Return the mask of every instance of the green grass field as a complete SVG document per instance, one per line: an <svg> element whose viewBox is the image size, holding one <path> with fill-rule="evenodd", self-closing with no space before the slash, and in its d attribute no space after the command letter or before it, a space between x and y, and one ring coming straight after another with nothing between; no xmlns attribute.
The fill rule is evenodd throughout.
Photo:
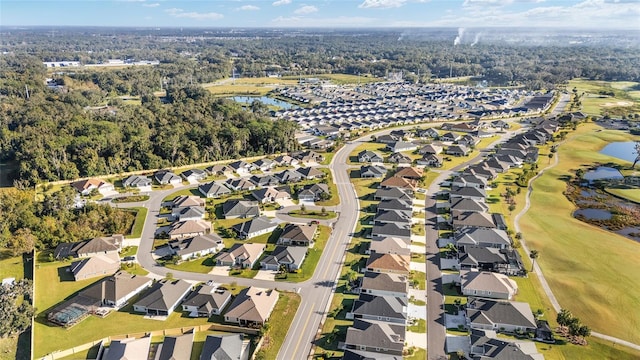
<svg viewBox="0 0 640 360"><path fill-rule="evenodd" d="M127 238L140 238L143 230L148 210L146 207L136 207L131 209L136 212L136 217L130 234L125 236Z"/></svg>
<svg viewBox="0 0 640 360"><path fill-rule="evenodd" d="M294 217L300 218L317 219L325 220L332 219L336 218L337 214L333 211L325 211L325 212L324 216L320 211L313 211L307 210L303 213L299 210L289 211L288 215Z"/></svg>
<svg viewBox="0 0 640 360"><path fill-rule="evenodd" d="M540 251L538 262L542 268L553 291L561 305L571 311L593 330L637 343L640 343L640 312L634 310L640 302L640 291L635 274L640 274L640 244L575 219L571 216L575 206L562 194L567 186L563 180L579 167L599 162L605 163L619 161L597 152L608 143L615 141L630 141L631 135L622 132L605 130L596 132L600 128L593 124L582 125L575 133L570 134L570 139L559 148L560 163L533 182L532 207L521 220L522 232L529 247Z"/></svg>
<svg viewBox="0 0 640 360"><path fill-rule="evenodd" d="M596 81L581 79L574 79L569 82L567 89L571 91L577 88L578 95L582 95L582 111L590 115L602 115L607 112L613 115L624 115L640 112L640 83L634 82L616 82Z"/></svg>
<svg viewBox="0 0 640 360"><path fill-rule="evenodd" d="M607 187L606 192L635 202L640 203L640 189L624 189L612 188L608 188Z"/></svg>
<svg viewBox="0 0 640 360"><path fill-rule="evenodd" d="M280 292L280 297L273 311L273 317L269 322L270 326L265 336L265 341L263 342L263 346L260 350L266 360L276 359L278 353L282 345L299 306L301 300L298 294L290 292Z"/></svg>

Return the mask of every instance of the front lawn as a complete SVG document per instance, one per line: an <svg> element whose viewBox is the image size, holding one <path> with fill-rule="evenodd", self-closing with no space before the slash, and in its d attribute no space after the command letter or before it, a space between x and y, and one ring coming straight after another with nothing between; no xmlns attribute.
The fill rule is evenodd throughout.
<svg viewBox="0 0 640 360"><path fill-rule="evenodd" d="M259 351L263 355L265 360L276 359L279 351L289 330L298 308L301 300L298 294L291 292L280 292L278 301L272 313L272 318L268 323L268 329L264 336L263 345Z"/></svg>
<svg viewBox="0 0 640 360"><path fill-rule="evenodd" d="M213 255L189 261L184 261L178 264L166 263L164 266L167 268L180 271L200 273L208 273L212 270L215 265Z"/></svg>
<svg viewBox="0 0 640 360"><path fill-rule="evenodd" d="M119 254L121 258L123 258L129 256L134 256L137 254L138 246L128 246L124 248L123 249Z"/></svg>
<svg viewBox="0 0 640 360"><path fill-rule="evenodd" d="M426 274L423 272L415 271L411 271L409 277L409 281L413 284L415 289L421 290L425 290L426 289L425 284L426 286Z"/></svg>
<svg viewBox="0 0 640 360"><path fill-rule="evenodd" d="M163 202L168 202L174 200L176 197L181 196L195 196L202 197L202 195L198 190L197 188L186 188L188 189L183 189L170 194L163 199Z"/></svg>
<svg viewBox="0 0 640 360"><path fill-rule="evenodd" d="M286 279L281 279L276 277L276 280L280 281L301 282L310 279L315 271L315 269L330 236L331 230L328 226L318 226L319 233L317 237L313 248L308 249L306 258L297 273L286 273Z"/></svg>
<svg viewBox="0 0 640 360"><path fill-rule="evenodd" d="M148 211L147 207L137 207L129 209L131 211L135 211L136 215L133 226L132 225L131 233L125 236L125 238L130 239L140 238L144 227ZM122 210L127 210L126 208Z"/></svg>
<svg viewBox="0 0 640 360"><path fill-rule="evenodd" d="M426 321L423 319L415 319L413 323L407 327L407 331L410 331L416 333L426 333Z"/></svg>

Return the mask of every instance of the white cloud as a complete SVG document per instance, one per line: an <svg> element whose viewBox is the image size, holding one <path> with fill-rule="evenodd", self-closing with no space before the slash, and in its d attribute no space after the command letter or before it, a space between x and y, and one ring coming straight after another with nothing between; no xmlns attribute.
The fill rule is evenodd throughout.
<svg viewBox="0 0 640 360"><path fill-rule="evenodd" d="M277 6L286 5L291 3L291 0L277 0L272 3L273 6Z"/></svg>
<svg viewBox="0 0 640 360"><path fill-rule="evenodd" d="M272 20L272 23L277 26L286 27L362 27L375 25L380 19L365 17L354 17L342 16L326 18L311 18L302 16L284 17L281 16Z"/></svg>
<svg viewBox="0 0 640 360"><path fill-rule="evenodd" d="M160 6L160 4L158 3L151 3L147 4L142 4L142 6L147 7L154 8Z"/></svg>
<svg viewBox="0 0 640 360"><path fill-rule="evenodd" d="M359 8L377 8L382 9L391 8L395 8L403 6L407 0L364 0L364 2L359 5Z"/></svg>
<svg viewBox="0 0 640 360"><path fill-rule="evenodd" d="M314 6L310 5L306 5L299 8L294 11L294 14L299 15L304 15L314 13L318 11L318 8Z"/></svg>
<svg viewBox="0 0 640 360"><path fill-rule="evenodd" d="M261 9L257 6L251 5L244 5L238 8L237 9L237 10L248 11L255 11Z"/></svg>
<svg viewBox="0 0 640 360"><path fill-rule="evenodd" d="M198 20L215 20L222 19L224 16L221 14L213 12L202 13L194 12L186 12L182 9L178 8L172 8L164 11L171 16L179 18L188 18Z"/></svg>

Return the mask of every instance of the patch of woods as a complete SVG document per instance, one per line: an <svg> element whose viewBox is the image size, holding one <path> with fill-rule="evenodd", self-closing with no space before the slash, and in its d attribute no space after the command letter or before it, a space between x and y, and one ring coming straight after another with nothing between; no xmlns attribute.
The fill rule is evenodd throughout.
<svg viewBox="0 0 640 360"><path fill-rule="evenodd" d="M571 343L579 345L587 345L586 337L591 336L591 329L586 325L582 324L579 318L573 316L571 312L565 309L561 309L557 316L557 321L559 325L556 332L570 341Z"/></svg>
<svg viewBox="0 0 640 360"><path fill-rule="evenodd" d="M29 190L6 189L0 193L0 246L8 248L15 256L35 249L41 250L52 249L60 243L80 241L106 234L129 234L135 220L135 212L114 208L104 204L87 203L83 208L76 209L74 205L75 193L71 187L65 187L60 191L46 195L42 201L35 201L33 191Z"/></svg>
<svg viewBox="0 0 640 360"><path fill-rule="evenodd" d="M32 305L33 301L33 289L31 280L27 279L23 279L13 283L0 286L0 338L3 338L17 335L28 329L31 325L31 320L34 313L34 309Z"/></svg>

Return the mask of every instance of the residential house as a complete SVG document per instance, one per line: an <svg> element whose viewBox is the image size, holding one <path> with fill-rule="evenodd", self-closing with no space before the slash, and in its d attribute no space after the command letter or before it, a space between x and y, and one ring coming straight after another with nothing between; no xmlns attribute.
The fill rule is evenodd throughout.
<svg viewBox="0 0 640 360"><path fill-rule="evenodd" d="M368 254L375 253L383 253L405 255L411 255L410 244L410 239L406 238L394 237L383 237L381 238L373 238L370 243L367 252Z"/></svg>
<svg viewBox="0 0 640 360"><path fill-rule="evenodd" d="M412 158L407 155L397 152L392 154L391 154L387 160L387 161L391 163L395 163L401 165L405 165L413 163L412 162Z"/></svg>
<svg viewBox="0 0 640 360"><path fill-rule="evenodd" d="M421 129L417 131L417 135L421 138L428 138L437 139L439 138L439 134L436 129L430 128L426 128L428 129Z"/></svg>
<svg viewBox="0 0 640 360"><path fill-rule="evenodd" d="M193 346L194 334L194 330L181 335L171 336L165 336L163 342L156 350L156 355L152 360L190 360Z"/></svg>
<svg viewBox="0 0 640 360"><path fill-rule="evenodd" d="M417 160L416 162L418 165L422 165L432 167L442 167L444 161L442 157L432 154L425 154L422 158Z"/></svg>
<svg viewBox="0 0 640 360"><path fill-rule="evenodd" d="M192 169L184 171L180 174L183 179L190 182L196 182L203 179L207 177L207 173L203 170L199 169Z"/></svg>
<svg viewBox="0 0 640 360"><path fill-rule="evenodd" d="M516 251L512 250L492 248L488 248L473 246L465 246L463 251L459 253L459 265L461 269L473 269L496 272L512 275L519 275L522 269L522 263Z"/></svg>
<svg viewBox="0 0 640 360"><path fill-rule="evenodd" d="M480 141L480 139L470 135L468 134L456 141L457 144L469 148L475 147Z"/></svg>
<svg viewBox="0 0 640 360"><path fill-rule="evenodd" d="M466 307L465 316L467 325L472 329L477 329L490 330L504 332L527 331L535 331L537 325L532 311L528 303L472 297L469 297Z"/></svg>
<svg viewBox="0 0 640 360"><path fill-rule="evenodd" d="M276 177L272 175L266 174L268 175L254 175L248 180L250 181L258 187L262 187L275 186L279 184L280 184L280 180Z"/></svg>
<svg viewBox="0 0 640 360"><path fill-rule="evenodd" d="M392 354L402 356L404 346L406 329L404 325L372 320L355 319L353 325L347 329L345 344L346 349L362 350L385 354Z"/></svg>
<svg viewBox="0 0 640 360"><path fill-rule="evenodd" d="M330 196L329 188L327 184L319 183L315 184L305 185L302 190L299 191L298 196L299 201L310 202L321 200L325 196Z"/></svg>
<svg viewBox="0 0 640 360"><path fill-rule="evenodd" d="M225 322L236 323L242 326L262 326L269 318L273 309L275 306L279 297L278 292L274 290L255 287L252 286L241 291L232 302L224 315Z"/></svg>
<svg viewBox="0 0 640 360"><path fill-rule="evenodd" d="M391 273L379 273L366 271L361 279L361 283L359 292L361 293L380 296L408 297L409 283L407 276Z"/></svg>
<svg viewBox="0 0 640 360"><path fill-rule="evenodd" d="M110 306L118 309L126 305L131 298L152 284L152 279L138 275L133 275L127 272L119 270L113 275L105 278L93 284L84 290L80 291L79 295L97 302L102 306Z"/></svg>
<svg viewBox="0 0 640 360"><path fill-rule="evenodd" d="M190 207L196 206L200 207L204 207L206 205L205 200L197 196L188 196L180 195L175 198L171 203L171 209Z"/></svg>
<svg viewBox="0 0 640 360"><path fill-rule="evenodd" d="M484 201L486 197L486 190L474 187L452 187L451 191L449 192L450 202L454 202L459 200L463 198L468 199L472 199L480 201Z"/></svg>
<svg viewBox="0 0 640 360"><path fill-rule="evenodd" d="M486 204L484 200L468 198L458 198L449 206L451 213L456 214L467 212L488 212L489 208L487 204Z"/></svg>
<svg viewBox="0 0 640 360"><path fill-rule="evenodd" d="M298 224L287 224L284 228L278 240L278 245L287 245L300 246L313 247L315 238L317 234L318 225L314 224L306 224L302 225Z"/></svg>
<svg viewBox="0 0 640 360"><path fill-rule="evenodd" d="M254 169L253 165L250 164L243 161L236 161L229 164L228 165L233 171L239 175L244 175L248 174Z"/></svg>
<svg viewBox="0 0 640 360"><path fill-rule="evenodd" d="M216 360L220 359L239 360L248 360L250 351L249 348L250 342L244 339L244 334L240 333L239 334L223 335L207 335L199 360Z"/></svg>
<svg viewBox="0 0 640 360"><path fill-rule="evenodd" d="M384 354L373 352L360 350L350 349L345 349L343 355L342 360L403 360L403 355Z"/></svg>
<svg viewBox="0 0 640 360"><path fill-rule="evenodd" d="M389 134L385 135L382 135L375 138L376 142L385 144L390 145L391 145L401 140L401 138L397 136Z"/></svg>
<svg viewBox="0 0 640 360"><path fill-rule="evenodd" d="M251 195L259 202L263 204L268 203L272 203L276 202L280 200L291 199L291 196L289 192L288 185L283 187L267 187L259 189L252 191Z"/></svg>
<svg viewBox="0 0 640 360"><path fill-rule="evenodd" d="M269 270L278 271L282 265L285 267L287 271L299 270L307 254L307 248L296 246L285 246L277 245L270 255L265 256L260 262L262 269Z"/></svg>
<svg viewBox="0 0 640 360"><path fill-rule="evenodd" d="M256 187L253 183L247 180L241 178L239 179L228 179L225 181L225 185L232 190L237 191L250 191L255 189Z"/></svg>
<svg viewBox="0 0 640 360"><path fill-rule="evenodd" d="M377 207L377 211L386 210L399 210L412 211L412 203L408 201L404 201L399 199L392 199L388 200L383 200L378 203Z"/></svg>
<svg viewBox="0 0 640 360"><path fill-rule="evenodd" d="M187 296L182 304L182 310L189 313L189 317L209 317L213 315L220 315L223 309L228 305L232 298L231 293L227 290L222 290L218 288L207 285L201 285L198 289Z"/></svg>
<svg viewBox="0 0 640 360"><path fill-rule="evenodd" d="M225 186L217 182L212 182L199 185L198 190L201 194L207 198L219 198L230 194L231 190Z"/></svg>
<svg viewBox="0 0 640 360"><path fill-rule="evenodd" d="M292 153L291 156L296 159L302 162L306 163L310 162L314 162L318 163L323 161L324 160L324 156L314 151L308 150L304 151L300 151Z"/></svg>
<svg viewBox="0 0 640 360"><path fill-rule="evenodd" d="M134 311L144 313L149 316L169 316L191 289L191 284L183 280L160 280L153 284L149 290L133 306Z"/></svg>
<svg viewBox="0 0 640 360"><path fill-rule="evenodd" d="M173 254L177 256L184 261L193 258L201 257L218 252L224 248L223 240L217 235L212 233L210 234L202 235L189 238L178 239L170 241L169 245Z"/></svg>
<svg viewBox="0 0 640 360"><path fill-rule="evenodd" d="M237 266L243 268L252 268L256 262L264 252L265 248L265 244L239 244L235 243L230 249L221 251L216 257L216 265L233 267Z"/></svg>
<svg viewBox="0 0 640 360"><path fill-rule="evenodd" d="M406 202L411 203L413 199L413 194L401 188L397 188L378 188L374 194L374 200L383 200L398 199Z"/></svg>
<svg viewBox="0 0 640 360"><path fill-rule="evenodd" d="M460 283L462 294L468 296L476 296L488 298L502 299L509 300L517 294L518 288L517 283L506 276L502 274L492 272L460 270Z"/></svg>
<svg viewBox="0 0 640 360"><path fill-rule="evenodd" d="M115 235L104 237L99 237L84 241L71 243L60 243L54 251L54 258L58 259L58 260L71 257L78 258L88 257L100 255L106 255L112 253L117 254L122 249L122 245L124 241L124 236L120 234L113 234Z"/></svg>
<svg viewBox="0 0 640 360"><path fill-rule="evenodd" d="M440 154L443 150L444 149L440 146L435 145L431 144L428 144L419 149L418 153L422 155L431 154L436 155Z"/></svg>
<svg viewBox="0 0 640 360"><path fill-rule="evenodd" d="M475 131L479 128L476 126L470 123L464 122L462 123L458 123L451 126L451 131L465 132L467 133Z"/></svg>
<svg viewBox="0 0 640 360"><path fill-rule="evenodd" d="M505 230L493 228L471 228L459 233L455 237L455 244L460 248L471 246L502 249L508 249L511 245L511 240Z"/></svg>
<svg viewBox="0 0 640 360"><path fill-rule="evenodd" d="M425 171L421 168L413 167L406 167L399 169L394 175L394 176L404 178L404 179L419 180L423 177Z"/></svg>
<svg viewBox="0 0 640 360"><path fill-rule="evenodd" d="M385 273L393 273L397 274L408 275L410 270L409 261L410 263L410 256L394 254L383 254L373 253L368 259L365 268L366 271Z"/></svg>
<svg viewBox="0 0 640 360"><path fill-rule="evenodd" d="M472 151L464 145L452 145L446 148L445 154L455 156L466 156Z"/></svg>
<svg viewBox="0 0 640 360"><path fill-rule="evenodd" d="M114 185L103 180L95 178L91 178L77 181L71 183L71 186L82 195L86 196L91 194L94 189L103 194L105 193L114 191Z"/></svg>
<svg viewBox="0 0 640 360"><path fill-rule="evenodd" d="M301 174L303 179L311 180L314 179L320 179L326 176L326 174L320 170L314 167L305 167L303 168L301 167L295 170Z"/></svg>
<svg viewBox="0 0 640 360"><path fill-rule="evenodd" d="M371 231L371 235L373 238L380 237L388 237L411 238L411 228L410 224L403 225L399 225L396 223L375 223Z"/></svg>
<svg viewBox="0 0 640 360"><path fill-rule="evenodd" d="M472 175L486 178L488 180L493 180L497 176L497 172L493 169L487 167L486 163L482 162L483 163L476 164L469 167L463 171L463 174L470 174Z"/></svg>
<svg viewBox="0 0 640 360"><path fill-rule="evenodd" d="M292 183L301 181L303 179L303 175L297 171L293 170L285 170L283 171L275 174L275 177L278 178L281 183Z"/></svg>
<svg viewBox="0 0 640 360"><path fill-rule="evenodd" d="M225 219L252 218L260 216L260 210L257 201L252 201L232 199L233 200L228 200L222 204L222 214Z"/></svg>
<svg viewBox="0 0 640 360"><path fill-rule="evenodd" d="M407 210L386 210L382 209L377 212L373 219L372 224L383 225L381 224L393 223L399 226L406 226L411 224L412 220L412 212Z"/></svg>
<svg viewBox="0 0 640 360"><path fill-rule="evenodd" d="M133 187L137 188L144 187L148 187L152 185L152 181L149 177L144 176L133 175L126 178L122 181L122 185L125 187Z"/></svg>
<svg viewBox="0 0 640 360"><path fill-rule="evenodd" d="M96 255L76 261L72 262L68 271L71 272L75 281L85 280L90 278L112 274L116 273L120 268L120 259L118 253L110 252L109 253Z"/></svg>
<svg viewBox="0 0 640 360"><path fill-rule="evenodd" d="M387 175L387 170L384 166L378 165L363 165L360 169L360 177L363 178L382 178Z"/></svg>
<svg viewBox="0 0 640 360"><path fill-rule="evenodd" d="M170 241L171 240L192 237L208 234L210 233L212 228L211 223L206 221L200 220L187 220L183 221L174 222L170 227L168 233Z"/></svg>
<svg viewBox="0 0 640 360"><path fill-rule="evenodd" d="M441 136L440 135L440 140L444 142L454 142L460 139L461 137L461 136L451 132L448 132Z"/></svg>
<svg viewBox="0 0 640 360"><path fill-rule="evenodd" d="M508 129L510 128L510 124L502 120L495 120L490 123L490 125L492 128L496 128L502 130Z"/></svg>
<svg viewBox="0 0 640 360"><path fill-rule="evenodd" d="M276 163L272 160L265 158L254 161L252 164L253 167L262 171L268 171L272 169L272 168L276 166Z"/></svg>
<svg viewBox="0 0 640 360"><path fill-rule="evenodd" d="M416 190L418 186L418 182L416 180L401 178L403 177L392 176L382 181L379 185L379 187L384 188L400 188L412 193Z"/></svg>
<svg viewBox="0 0 640 360"><path fill-rule="evenodd" d="M410 142L398 141L396 142L391 144L387 144L387 149L392 152L395 153L397 152L412 151L417 149L417 145Z"/></svg>
<svg viewBox="0 0 640 360"><path fill-rule="evenodd" d="M157 183L161 184L162 185L168 184L173 185L178 185L182 184L182 178L174 173L168 170L160 170L155 172L153 176Z"/></svg>
<svg viewBox="0 0 640 360"><path fill-rule="evenodd" d="M379 296L361 293L358 299L354 301L351 313L355 319L374 320L405 325L407 321L407 309L408 303L406 297Z"/></svg>
<svg viewBox="0 0 640 360"><path fill-rule="evenodd" d="M474 229L477 228L495 228L497 227L492 215L493 214L482 212L464 212L460 213L452 214L451 221L452 226L454 231L458 232L470 228Z"/></svg>
<svg viewBox="0 0 640 360"><path fill-rule="evenodd" d="M120 340L112 340L102 357L103 360L117 360L140 359L146 359L148 356L151 340L150 336L139 338L128 338Z"/></svg>
<svg viewBox="0 0 640 360"><path fill-rule="evenodd" d="M499 160L494 157L492 157L484 161L484 165L485 163L488 168L495 170L498 173L502 173L507 171L510 169L510 165L507 163Z"/></svg>
<svg viewBox="0 0 640 360"><path fill-rule="evenodd" d="M471 329L470 340L470 350L469 357L473 359L488 360L497 359L538 360L544 360L544 356L538 353L534 342L528 341L515 341L508 339L498 339L495 331L491 330L487 330Z"/></svg>
<svg viewBox="0 0 640 360"><path fill-rule="evenodd" d="M233 176L234 169L230 167L227 165L221 164L217 164L219 165L213 165L206 168L205 169L206 172L212 175L221 175L227 177L229 177Z"/></svg>
<svg viewBox="0 0 640 360"><path fill-rule="evenodd" d="M172 209L172 219L181 221L194 220L200 220L204 219L206 212L204 206L190 206L188 207L184 207L176 208Z"/></svg>
<svg viewBox="0 0 640 360"><path fill-rule="evenodd" d="M248 239L272 232L277 228L278 224L266 217L262 216L261 217L257 217L245 222L234 225L232 229L237 232L239 237L242 239Z"/></svg>
<svg viewBox="0 0 640 360"><path fill-rule="evenodd" d="M478 188L483 189L487 187L487 181L484 177L467 174L464 174L459 176L454 177L451 183L451 187L474 187Z"/></svg>
<svg viewBox="0 0 640 360"><path fill-rule="evenodd" d="M278 165L283 166L297 166L299 162L298 160L288 155L283 155L276 157L274 160Z"/></svg>
<svg viewBox="0 0 640 360"><path fill-rule="evenodd" d="M368 150L364 150L357 154L357 156L358 162L375 163L382 163L384 158L380 155L372 151Z"/></svg>

